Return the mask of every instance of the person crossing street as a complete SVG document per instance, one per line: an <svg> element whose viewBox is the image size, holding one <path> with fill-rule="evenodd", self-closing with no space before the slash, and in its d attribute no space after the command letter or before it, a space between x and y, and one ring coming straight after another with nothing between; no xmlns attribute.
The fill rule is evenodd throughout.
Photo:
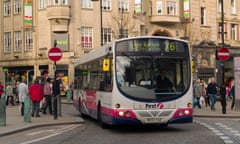
<svg viewBox="0 0 240 144"><path fill-rule="evenodd" d="M217 94L217 85L214 77L212 77L210 82L207 87L207 95L209 96L210 100L211 110L214 111L215 111L215 106Z"/></svg>

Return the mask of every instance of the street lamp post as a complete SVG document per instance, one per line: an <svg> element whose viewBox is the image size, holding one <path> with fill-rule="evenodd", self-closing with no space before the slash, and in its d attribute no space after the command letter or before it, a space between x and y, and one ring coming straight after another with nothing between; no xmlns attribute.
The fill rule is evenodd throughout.
<svg viewBox="0 0 240 144"><path fill-rule="evenodd" d="M103 17L102 12L102 0L90 0L93 1L99 1L100 2L99 6L100 4L99 9L100 7L100 36L101 46L103 46L103 35L102 37L103 31L103 25L102 21Z"/></svg>
<svg viewBox="0 0 240 144"><path fill-rule="evenodd" d="M119 37L120 39L123 38L123 15L124 9L122 8L120 9L121 13L121 18L120 25L120 29L119 34L120 32Z"/></svg>
<svg viewBox="0 0 240 144"><path fill-rule="evenodd" d="M221 4L222 2L221 7L221 33L222 47L225 47L224 36L224 0L221 0ZM224 76L225 78L224 71L224 61L221 62L222 74L222 85L224 85Z"/></svg>

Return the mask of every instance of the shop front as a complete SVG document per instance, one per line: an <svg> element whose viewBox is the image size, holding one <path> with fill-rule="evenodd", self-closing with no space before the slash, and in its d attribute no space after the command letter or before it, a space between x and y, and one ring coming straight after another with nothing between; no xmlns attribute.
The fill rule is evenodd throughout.
<svg viewBox="0 0 240 144"><path fill-rule="evenodd" d="M203 80L204 80L207 84L210 77L217 77L217 75L219 71L216 67L216 58L215 54L216 50L216 45L212 42L202 42L198 45L194 45L193 48L193 54L192 52L194 63L195 61L196 69L195 74L195 78L199 78Z"/></svg>

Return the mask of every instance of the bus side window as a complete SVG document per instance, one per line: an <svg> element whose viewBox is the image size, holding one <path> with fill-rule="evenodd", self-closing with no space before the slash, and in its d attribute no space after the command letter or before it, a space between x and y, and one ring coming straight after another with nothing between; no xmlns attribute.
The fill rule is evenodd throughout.
<svg viewBox="0 0 240 144"><path fill-rule="evenodd" d="M89 90L89 84L85 84L83 88L85 90Z"/></svg>
<svg viewBox="0 0 240 144"><path fill-rule="evenodd" d="M105 81L101 80L99 86L99 91L104 91L104 82Z"/></svg>

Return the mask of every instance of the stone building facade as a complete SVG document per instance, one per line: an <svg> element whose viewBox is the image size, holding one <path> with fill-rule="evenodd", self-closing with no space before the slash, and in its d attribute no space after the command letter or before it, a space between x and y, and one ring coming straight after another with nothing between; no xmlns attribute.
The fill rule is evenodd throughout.
<svg viewBox="0 0 240 144"><path fill-rule="evenodd" d="M0 56L0 79L6 83L15 81L22 78L26 79L30 82L35 76L54 75L54 62L49 60L48 55L48 50L56 45L63 50L63 58L57 62L56 72L64 73L68 83L74 80L74 63L75 59L88 52L104 44L119 38L145 35L160 35L185 39L189 40L192 48L193 59L197 63L196 74L204 78L217 74L217 62L215 60L215 51L221 40L219 33L219 24L221 21L221 12L219 8L221 4L221 0L216 1L208 0L2 0L0 3L0 43L1 47ZM234 0L224 0L224 23L226 32L225 37L231 51L231 57L239 54L238 49L240 45L239 34L240 12L236 11L240 6L240 1ZM228 75L232 76L231 67L232 69L232 62L228 62L226 68L228 68Z"/></svg>

